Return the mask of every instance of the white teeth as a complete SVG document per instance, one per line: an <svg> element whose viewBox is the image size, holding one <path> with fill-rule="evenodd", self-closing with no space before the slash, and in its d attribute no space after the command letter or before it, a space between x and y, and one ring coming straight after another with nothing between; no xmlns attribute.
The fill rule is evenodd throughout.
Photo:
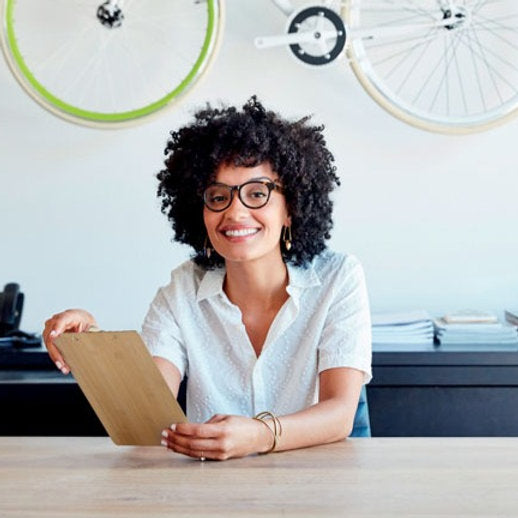
<svg viewBox="0 0 518 518"><path fill-rule="evenodd" d="M238 237L245 236L257 233L259 229L247 228L249 229L229 230L225 230L224 234L229 237Z"/></svg>

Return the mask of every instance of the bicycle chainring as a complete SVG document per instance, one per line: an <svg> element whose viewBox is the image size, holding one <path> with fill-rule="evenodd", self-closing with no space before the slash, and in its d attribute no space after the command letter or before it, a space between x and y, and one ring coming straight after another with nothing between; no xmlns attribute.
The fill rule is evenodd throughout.
<svg viewBox="0 0 518 518"><path fill-rule="evenodd" d="M341 17L334 10L321 6L310 6L299 11L288 21L287 33L308 32L313 32L313 39L307 43L289 45L291 51L298 59L309 65L319 66L328 64L335 60L342 52L346 43L346 31L344 23ZM336 32L336 37L327 40L333 43L327 48L323 49L323 45L321 41L322 35L315 27L319 22L324 23L327 29L332 30Z"/></svg>

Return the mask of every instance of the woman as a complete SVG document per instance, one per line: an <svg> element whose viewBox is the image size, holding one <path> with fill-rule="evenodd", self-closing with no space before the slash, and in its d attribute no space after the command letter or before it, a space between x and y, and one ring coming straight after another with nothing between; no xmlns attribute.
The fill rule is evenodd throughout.
<svg viewBox="0 0 518 518"><path fill-rule="evenodd" d="M198 458L221 459L304 447L341 440L350 434L362 384L371 380L370 318L364 278L360 264L354 257L329 252L325 244L332 226L330 193L338 183L331 153L326 148L321 127L309 126L307 118L294 122L281 119L253 97L239 110L232 107L219 110L208 108L197 113L193 123L172 134L166 148L165 168L158 174L162 211L172 223L176 240L194 247L194 257L173 271L170 283L159 290L143 323L142 336L164 378L176 396L183 376L188 376L187 413L191 423L174 425L163 433L163 444L176 452ZM64 331L83 331L97 325L93 316L84 310L69 310L51 317L45 324L44 339L50 355L65 375L69 370L52 340Z"/></svg>

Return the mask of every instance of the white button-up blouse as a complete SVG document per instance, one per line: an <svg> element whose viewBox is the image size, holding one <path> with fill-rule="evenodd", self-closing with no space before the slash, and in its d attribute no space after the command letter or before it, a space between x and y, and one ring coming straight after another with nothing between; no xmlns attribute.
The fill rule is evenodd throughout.
<svg viewBox="0 0 518 518"><path fill-rule="evenodd" d="M327 369L338 367L350 367L363 371L365 384L371 379L371 333L370 314L363 270L359 262L354 256L325 251L314 259L307 269L288 264L289 283L287 289L289 296L272 323L259 357L255 353L244 326L240 309L230 302L222 288L226 269L206 270L188 260L172 272L170 284L159 289L143 323L142 337L152 355L167 359L177 367L183 376L188 376L187 393L187 416L191 422L204 422L217 413L251 416L266 410L281 416L301 410L315 403L318 398L318 374Z"/></svg>

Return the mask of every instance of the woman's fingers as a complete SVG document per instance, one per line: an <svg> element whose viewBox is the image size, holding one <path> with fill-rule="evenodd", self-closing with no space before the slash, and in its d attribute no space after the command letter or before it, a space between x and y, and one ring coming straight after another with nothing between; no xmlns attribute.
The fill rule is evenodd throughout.
<svg viewBox="0 0 518 518"><path fill-rule="evenodd" d="M197 436L189 436L176 433L170 430L164 430L162 433L162 437L170 444L179 446L194 450L194 451L201 450L212 450L217 449L217 445L221 437L217 436L208 438L204 438Z"/></svg>
<svg viewBox="0 0 518 518"><path fill-rule="evenodd" d="M223 460L229 457L228 452L229 448L227 435L225 429L216 423L210 422L204 424L186 423L172 425L170 429L163 430L163 440L162 444L175 452L184 454L196 458L204 457L211 459Z"/></svg>
<svg viewBox="0 0 518 518"><path fill-rule="evenodd" d="M220 423L214 423L209 422L205 423L180 423L171 425L170 430L175 434L179 436L185 436L195 438L216 438L220 436L224 433L224 429Z"/></svg>
<svg viewBox="0 0 518 518"><path fill-rule="evenodd" d="M221 452L218 447L218 439L197 439L185 436L181 436L177 435L172 432L164 431L162 444L175 452L184 454L195 458L204 457L213 459L218 457Z"/></svg>
<svg viewBox="0 0 518 518"><path fill-rule="evenodd" d="M217 414L213 416L205 423L216 423L221 422L226 420L229 416L224 414Z"/></svg>
<svg viewBox="0 0 518 518"><path fill-rule="evenodd" d="M42 334L45 345L51 358L63 374L68 374L70 370L63 357L55 345L54 340L60 335L65 332L81 332L87 330L92 326L96 325L95 321L89 313L83 310L66 310L53 316L45 322L44 330Z"/></svg>
<svg viewBox="0 0 518 518"><path fill-rule="evenodd" d="M203 449L195 450L191 448L177 445L163 444L175 452L200 460L204 460L208 459L213 460L224 460L229 457L227 457L220 452L207 449Z"/></svg>
<svg viewBox="0 0 518 518"><path fill-rule="evenodd" d="M57 348L54 343L54 339L57 338L62 331L60 332L54 317L46 321L44 330L42 334L45 345L48 351L50 357L60 371L61 370L64 374L68 374L69 369L61 354Z"/></svg>

